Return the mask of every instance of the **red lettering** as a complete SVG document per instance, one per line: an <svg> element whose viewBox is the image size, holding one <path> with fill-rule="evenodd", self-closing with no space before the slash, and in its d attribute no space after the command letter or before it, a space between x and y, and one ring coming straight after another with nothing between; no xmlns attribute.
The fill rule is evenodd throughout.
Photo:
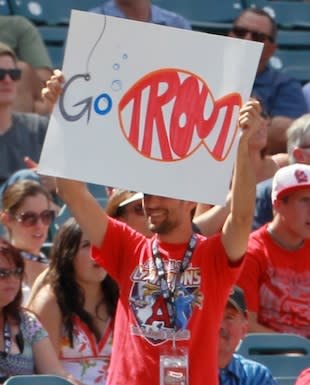
<svg viewBox="0 0 310 385"><path fill-rule="evenodd" d="M171 117L170 126L170 139L171 147L175 154L182 158L187 157L191 144L192 144L193 134L196 122L197 97L199 97L199 83L197 79L192 76L190 76L181 84L178 90ZM183 120L186 120L184 125L181 126L180 121L183 114Z"/></svg>
<svg viewBox="0 0 310 385"><path fill-rule="evenodd" d="M119 114L121 125L125 135L134 148L147 158L169 161L177 159L183 159L191 154L203 143L214 158L222 161L228 154L233 143L238 127L232 127L232 120L235 109L241 107L241 98L239 94L235 93L227 95L220 99L215 101L210 90L201 78L189 72L175 69L166 69L150 73L136 83L123 97L119 105ZM221 114L225 116L221 127L217 127L219 133L212 150L203 142L210 134L216 125ZM125 132L123 125L122 113L129 103L132 103L131 120ZM142 99L148 93L145 116L142 116ZM160 155L154 155L154 141L158 141ZM171 112L171 117L164 115L165 108ZM208 116L205 120L205 110L208 102ZM197 143L193 143L194 137Z"/></svg>

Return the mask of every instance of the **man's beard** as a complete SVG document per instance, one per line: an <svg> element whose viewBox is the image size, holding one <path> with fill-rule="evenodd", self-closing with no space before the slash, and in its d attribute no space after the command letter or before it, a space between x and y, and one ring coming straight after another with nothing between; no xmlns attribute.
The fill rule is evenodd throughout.
<svg viewBox="0 0 310 385"><path fill-rule="evenodd" d="M176 223L168 221L169 220L165 220L158 224L154 224L150 222L148 222L148 226L150 231L154 233L161 234L167 234L176 227Z"/></svg>

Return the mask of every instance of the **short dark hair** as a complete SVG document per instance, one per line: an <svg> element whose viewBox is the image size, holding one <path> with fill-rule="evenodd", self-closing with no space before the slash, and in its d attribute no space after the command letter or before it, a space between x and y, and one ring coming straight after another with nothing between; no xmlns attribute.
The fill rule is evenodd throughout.
<svg viewBox="0 0 310 385"><path fill-rule="evenodd" d="M273 39L273 41L276 41L277 35L278 30L276 21L275 20L273 17L271 17L269 13L263 9L259 8L254 8L250 7L252 8L247 8L241 12L239 16L235 19L233 24L235 25L238 20L239 20L241 16L248 12L252 13L259 16L263 16L267 18L270 22L271 26L271 34L270 34Z"/></svg>

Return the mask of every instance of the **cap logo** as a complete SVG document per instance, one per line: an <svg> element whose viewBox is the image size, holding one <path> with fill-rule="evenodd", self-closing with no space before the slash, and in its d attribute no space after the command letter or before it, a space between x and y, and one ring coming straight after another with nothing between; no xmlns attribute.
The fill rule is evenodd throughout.
<svg viewBox="0 0 310 385"><path fill-rule="evenodd" d="M308 177L306 173L302 170L296 170L295 173L295 177L298 183L304 183L308 182Z"/></svg>

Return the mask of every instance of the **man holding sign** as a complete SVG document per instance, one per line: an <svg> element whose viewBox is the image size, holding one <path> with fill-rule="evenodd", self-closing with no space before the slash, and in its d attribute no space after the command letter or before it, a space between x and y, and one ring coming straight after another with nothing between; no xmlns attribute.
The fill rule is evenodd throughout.
<svg viewBox="0 0 310 385"><path fill-rule="evenodd" d="M255 176L250 163L248 151L248 139L261 125L260 106L257 101L250 101L241 108L239 119L241 131L233 178L231 212L224 225L222 233L208 239L192 232L192 213L196 203L166 197L144 194L144 209L150 229L155 235L149 240L124 224L108 217L88 191L84 183L71 180L58 178L59 193L67 204L94 246L93 257L118 283L120 290L120 298L115 323L113 352L108 381L109 385L148 385L189 384L194 385L217 384L218 367L217 362L218 332L226 301L232 284L236 281L247 245L255 203ZM56 70L43 93L52 106L62 92L63 74Z"/></svg>

